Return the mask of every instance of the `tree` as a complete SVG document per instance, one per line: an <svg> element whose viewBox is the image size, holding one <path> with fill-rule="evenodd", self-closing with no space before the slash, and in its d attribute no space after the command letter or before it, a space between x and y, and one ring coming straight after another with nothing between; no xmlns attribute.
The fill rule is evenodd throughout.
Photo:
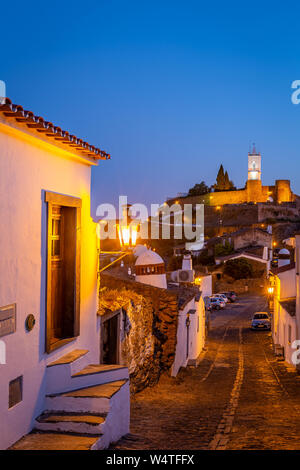
<svg viewBox="0 0 300 470"><path fill-rule="evenodd" d="M230 182L227 170L226 171L224 177L224 189L226 190L230 189Z"/></svg>
<svg viewBox="0 0 300 470"><path fill-rule="evenodd" d="M225 177L223 165L221 164L218 172L216 182L217 180L216 186L215 184L215 189L222 190L226 189L225 188Z"/></svg>
<svg viewBox="0 0 300 470"><path fill-rule="evenodd" d="M253 277L253 268L251 264L244 258L240 258L236 259L228 260L225 265L224 270L224 274L225 274L235 279L235 280L249 278Z"/></svg>
<svg viewBox="0 0 300 470"><path fill-rule="evenodd" d="M188 196L196 196L203 195L209 192L209 188L208 187L203 180L201 183L198 183L193 186L195 187L190 188L188 194Z"/></svg>
<svg viewBox="0 0 300 470"><path fill-rule="evenodd" d="M217 191L231 190L235 189L234 183L229 179L229 176L227 170L224 174L224 169L222 164L221 164L218 172L216 180L216 184L214 185L214 189Z"/></svg>
<svg viewBox="0 0 300 470"><path fill-rule="evenodd" d="M234 251L233 247L232 246L229 242L230 241L226 240L224 245L221 243L216 244L214 252L215 252L215 256L226 256L233 253Z"/></svg>

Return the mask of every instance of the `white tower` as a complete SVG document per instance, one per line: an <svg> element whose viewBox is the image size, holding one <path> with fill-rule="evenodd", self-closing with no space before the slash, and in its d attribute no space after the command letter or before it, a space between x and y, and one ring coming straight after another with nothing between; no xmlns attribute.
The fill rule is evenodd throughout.
<svg viewBox="0 0 300 470"><path fill-rule="evenodd" d="M261 155L260 153L256 151L255 145L253 143L253 147L252 151L248 152L248 180L261 180Z"/></svg>
<svg viewBox="0 0 300 470"><path fill-rule="evenodd" d="M135 265L136 277L136 281L156 287L167 288L166 274L165 269L165 264L162 258L156 253L151 250L145 250L137 259Z"/></svg>

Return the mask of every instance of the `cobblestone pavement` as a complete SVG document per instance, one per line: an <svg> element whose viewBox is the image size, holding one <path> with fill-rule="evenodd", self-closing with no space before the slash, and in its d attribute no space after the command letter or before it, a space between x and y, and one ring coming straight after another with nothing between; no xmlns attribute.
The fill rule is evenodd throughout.
<svg viewBox="0 0 300 470"><path fill-rule="evenodd" d="M227 306L223 312L212 313L211 329L207 345L207 349L199 366L181 370L176 378L163 375L158 385L143 391L132 398L131 409L131 433L111 447L117 449L180 449L300 449L300 378L295 371L284 363L276 361L271 348L271 336L269 332L260 331L254 332L249 329L250 319L254 311L265 310L265 299L257 296L242 297L237 303Z"/></svg>

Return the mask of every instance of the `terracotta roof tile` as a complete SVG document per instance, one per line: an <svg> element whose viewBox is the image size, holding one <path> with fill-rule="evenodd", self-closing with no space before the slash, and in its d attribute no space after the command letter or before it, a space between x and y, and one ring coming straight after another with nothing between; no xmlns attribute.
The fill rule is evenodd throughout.
<svg viewBox="0 0 300 470"><path fill-rule="evenodd" d="M14 119L20 129L24 128L36 137L39 138L43 135L43 140L47 140L48 142L61 148L63 148L81 156L97 160L105 160L110 159L110 155L104 151L82 140L57 126L54 126L53 123L46 121L40 116L36 116L33 112L23 109L22 105L13 104L9 98L6 98L5 103L0 105L0 114L7 120Z"/></svg>

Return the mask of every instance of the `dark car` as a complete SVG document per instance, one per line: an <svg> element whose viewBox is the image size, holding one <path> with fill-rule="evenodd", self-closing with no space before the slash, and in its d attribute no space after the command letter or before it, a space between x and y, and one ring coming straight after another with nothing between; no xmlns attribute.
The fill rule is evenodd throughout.
<svg viewBox="0 0 300 470"><path fill-rule="evenodd" d="M234 291L230 291L228 292L222 292L222 294L224 294L228 299L231 303L235 302L237 298L237 296L235 292Z"/></svg>

